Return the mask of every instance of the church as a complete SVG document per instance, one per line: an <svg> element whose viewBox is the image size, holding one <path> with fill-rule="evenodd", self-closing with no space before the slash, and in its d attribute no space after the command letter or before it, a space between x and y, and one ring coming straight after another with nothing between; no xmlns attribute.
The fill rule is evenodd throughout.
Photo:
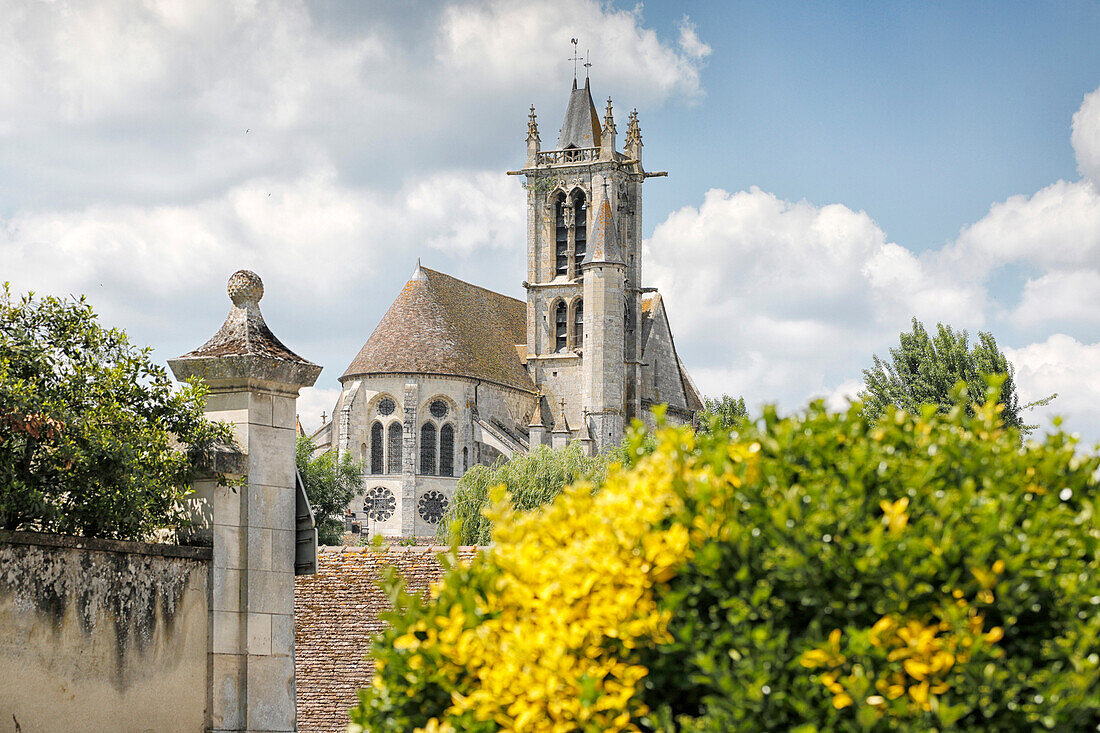
<svg viewBox="0 0 1100 733"><path fill-rule="evenodd" d="M340 379L342 390L329 420L312 436L319 449L349 453L363 465L363 492L349 508L349 524L362 533L404 537L433 536L462 474L475 464L489 465L540 445L558 448L577 440L590 454L618 445L633 418L653 425L652 407L665 404L670 422L689 423L703 402L677 354L663 299L655 288L642 286L642 187L647 178L667 175L643 169L641 128L636 110L630 114L622 150L617 149L617 132L610 98L601 124L587 77L582 88L575 77L555 148L543 151L534 108L530 110L525 167L509 174L524 177L527 196L527 248L526 301L506 296L417 264L411 277Z"/></svg>

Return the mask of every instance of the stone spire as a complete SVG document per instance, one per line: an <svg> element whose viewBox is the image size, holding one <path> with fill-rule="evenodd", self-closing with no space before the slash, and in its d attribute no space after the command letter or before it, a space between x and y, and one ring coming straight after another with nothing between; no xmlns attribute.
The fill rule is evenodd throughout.
<svg viewBox="0 0 1100 733"><path fill-rule="evenodd" d="M558 149L565 149L569 147L584 148L601 147L601 129L597 111L591 96L589 80L586 78L584 89L578 89L576 78L568 102L565 117L558 140Z"/></svg>
<svg viewBox="0 0 1100 733"><path fill-rule="evenodd" d="M602 132L601 157L602 160L610 160L614 157L616 142L616 129L613 117L612 104L612 98L608 97L607 104Z"/></svg>
<svg viewBox="0 0 1100 733"><path fill-rule="evenodd" d="M632 159L640 161L642 142L640 128L638 121L638 114L636 108L630 113L624 152Z"/></svg>
<svg viewBox="0 0 1100 733"><path fill-rule="evenodd" d="M582 262L582 266L597 263L611 263L622 264L624 261L607 190L605 186L600 206L596 215L585 258Z"/></svg>

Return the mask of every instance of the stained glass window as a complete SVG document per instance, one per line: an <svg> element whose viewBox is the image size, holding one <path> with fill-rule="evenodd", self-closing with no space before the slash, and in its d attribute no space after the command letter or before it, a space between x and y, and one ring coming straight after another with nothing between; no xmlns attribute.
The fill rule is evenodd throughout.
<svg viewBox="0 0 1100 733"><path fill-rule="evenodd" d="M375 421L371 426L371 435L370 468L372 474L382 474L384 469L383 438L383 427L380 422Z"/></svg>
<svg viewBox="0 0 1100 733"><path fill-rule="evenodd" d="M403 432L401 423L397 422L392 422L388 428L388 473L394 474L402 472L402 454Z"/></svg>
<svg viewBox="0 0 1100 733"><path fill-rule="evenodd" d="M420 473L426 475L435 475L436 471L436 430L434 424L429 422L424 424L421 429L420 438Z"/></svg>
<svg viewBox="0 0 1100 733"><path fill-rule="evenodd" d="M440 455L439 459L440 475L445 476L454 476L454 430L453 426L449 424L445 424L440 430L439 440L440 444Z"/></svg>

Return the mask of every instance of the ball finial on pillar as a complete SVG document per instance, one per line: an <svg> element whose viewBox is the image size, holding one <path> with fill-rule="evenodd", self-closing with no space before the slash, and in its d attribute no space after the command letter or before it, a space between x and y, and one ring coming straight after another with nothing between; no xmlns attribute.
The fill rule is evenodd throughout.
<svg viewBox="0 0 1100 733"><path fill-rule="evenodd" d="M237 271L228 280L227 291L229 296L235 306L240 307L255 306L263 296L264 290L261 278L254 272L242 269Z"/></svg>

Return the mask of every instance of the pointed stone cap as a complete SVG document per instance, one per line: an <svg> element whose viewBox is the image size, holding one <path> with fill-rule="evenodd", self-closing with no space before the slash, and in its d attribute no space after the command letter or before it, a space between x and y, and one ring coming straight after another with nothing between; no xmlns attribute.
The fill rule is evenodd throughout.
<svg viewBox="0 0 1100 733"><path fill-rule="evenodd" d="M550 417L550 410L546 396L540 393L537 397L534 411L529 422L528 427L545 429L548 417Z"/></svg>
<svg viewBox="0 0 1100 733"><path fill-rule="evenodd" d="M259 302L265 292L259 275L247 270L239 270L230 277L227 288L232 307L222 327L204 345L168 362L178 380L183 381L191 377L199 377L213 387L247 383L267 383L273 387L296 388L313 385L322 368L290 351L269 329L259 308Z"/></svg>
<svg viewBox="0 0 1100 733"><path fill-rule="evenodd" d="M589 81L586 77L584 89L578 89L575 78L568 103L565 117L558 140L558 150L570 147L585 148L600 147L602 141L601 128L597 112L590 92Z"/></svg>
<svg viewBox="0 0 1100 733"><path fill-rule="evenodd" d="M582 266L599 263L608 263L623 264L624 262L612 212L606 190L597 213L585 256L581 264Z"/></svg>
<svg viewBox="0 0 1100 733"><path fill-rule="evenodd" d="M571 433L565 413L564 401L560 401L554 408L554 427L551 433Z"/></svg>

